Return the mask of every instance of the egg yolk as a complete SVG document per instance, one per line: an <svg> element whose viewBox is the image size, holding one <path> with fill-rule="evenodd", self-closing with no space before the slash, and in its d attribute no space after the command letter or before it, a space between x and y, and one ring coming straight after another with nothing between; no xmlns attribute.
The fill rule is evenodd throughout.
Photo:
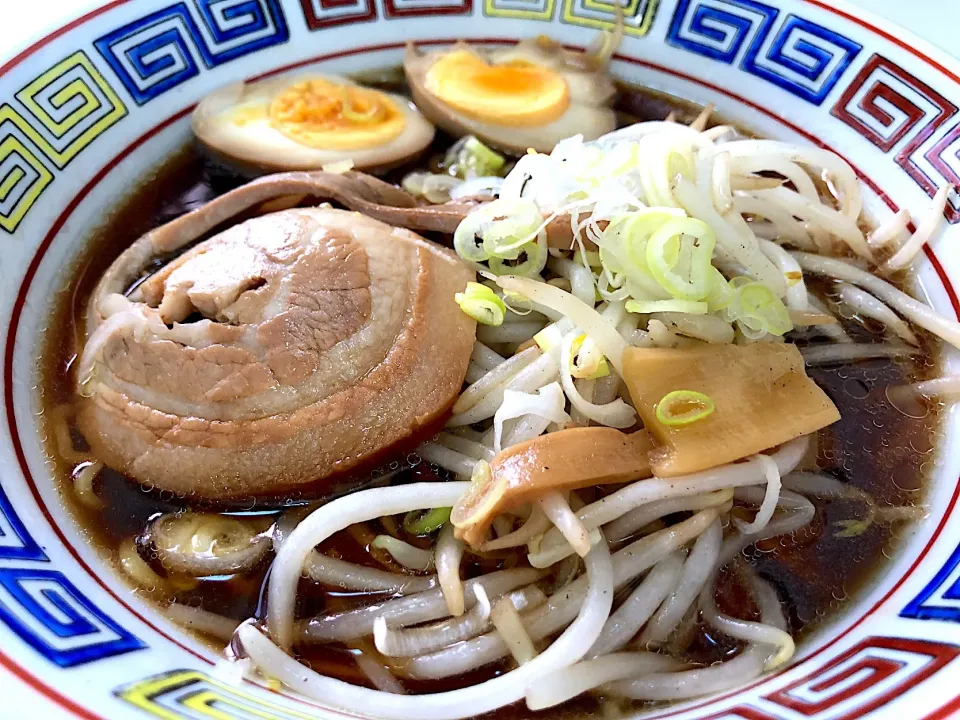
<svg viewBox="0 0 960 720"><path fill-rule="evenodd" d="M508 126L539 126L554 121L562 115L569 105L569 90L563 77L555 71L527 62L515 62L499 65L491 65L471 52L460 50L443 55L429 69L425 78L426 89L445 103L469 116L492 124Z"/></svg>
<svg viewBox="0 0 960 720"><path fill-rule="evenodd" d="M400 108L384 94L371 89L340 85L319 79L311 79L292 85L272 100L268 113L272 126L292 140L315 148L348 150L365 148L386 143L400 135L405 126L405 118Z"/></svg>

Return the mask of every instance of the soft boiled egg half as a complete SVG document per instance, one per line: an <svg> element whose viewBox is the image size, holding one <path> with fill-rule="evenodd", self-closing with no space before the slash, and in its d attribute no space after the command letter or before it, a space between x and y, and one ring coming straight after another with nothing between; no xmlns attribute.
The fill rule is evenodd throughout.
<svg viewBox="0 0 960 720"><path fill-rule="evenodd" d="M434 138L434 128L407 98L358 85L345 77L305 74L226 86L202 99L194 112L192 122L195 135L213 153L237 164L272 170L309 170L349 163L356 169L384 169L401 163L423 151Z"/></svg>
<svg viewBox="0 0 960 720"><path fill-rule="evenodd" d="M615 88L606 71L606 62L594 63L590 54L567 51L548 38L527 39L507 49L479 49L460 42L451 48L422 54L409 45L404 63L404 71L417 106L434 123L454 135L472 134L487 144L510 152L521 153L530 148L542 152L550 152L559 140L579 134L589 141L615 129L616 117L610 106L615 95Z"/></svg>

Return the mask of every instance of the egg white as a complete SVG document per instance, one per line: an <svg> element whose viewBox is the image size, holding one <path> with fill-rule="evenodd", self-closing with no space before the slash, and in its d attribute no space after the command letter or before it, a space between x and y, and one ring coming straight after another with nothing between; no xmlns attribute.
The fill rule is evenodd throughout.
<svg viewBox="0 0 960 720"><path fill-rule="evenodd" d="M345 77L311 73L292 76L282 76L247 84L239 83L221 88L207 96L199 103L193 114L192 123L194 133L201 142L219 154L245 165L260 166L274 170L313 170L328 165L350 161L357 170L385 168L399 164L419 154L432 142L435 132L434 128L408 99L392 93L381 93L394 103L404 117L404 127L400 134L390 140L358 149L321 149L297 142L272 126L267 110L274 99L294 84L311 79L321 79L337 84L352 86L359 85ZM252 118L243 110L264 110ZM236 121L244 116L242 124Z"/></svg>
<svg viewBox="0 0 960 720"><path fill-rule="evenodd" d="M583 135L585 140L595 139L616 128L616 115L608 105L617 92L605 69L592 70L574 65L566 50L542 48L532 38L507 49L482 52L461 43L450 49L434 51L421 55L409 50L403 66L415 101L421 112L435 124L450 133L459 136L471 134L492 147L514 153L522 153L531 148L539 152L550 152L560 140L578 134ZM569 106L558 119L536 126L521 126L499 125L474 118L449 105L426 88L426 76L431 66L446 54L465 49L479 55L492 64L502 64L512 60L522 60L558 73L566 82L569 94Z"/></svg>

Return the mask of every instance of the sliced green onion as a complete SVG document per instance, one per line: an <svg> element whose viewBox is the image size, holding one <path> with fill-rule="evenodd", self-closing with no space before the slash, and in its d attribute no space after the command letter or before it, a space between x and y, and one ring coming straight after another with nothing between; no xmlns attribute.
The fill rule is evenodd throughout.
<svg viewBox="0 0 960 720"><path fill-rule="evenodd" d="M481 207L466 215L459 224L454 234L454 248L458 255L466 260L479 263L489 259L489 255L483 246L483 233L487 226L488 220Z"/></svg>
<svg viewBox="0 0 960 720"><path fill-rule="evenodd" d="M563 332L558 323L552 323L533 336L534 341L544 353L549 353L555 349L559 349L563 338Z"/></svg>
<svg viewBox="0 0 960 720"><path fill-rule="evenodd" d="M498 199L483 207L481 211L489 221L482 233L484 250L492 257L507 259L516 259L521 249L535 237L543 218L536 204L531 201Z"/></svg>
<svg viewBox="0 0 960 720"><path fill-rule="evenodd" d="M619 287L615 289L611 289L611 285L609 276L606 271L601 271L597 284L597 292L604 301L611 302L617 302L625 300L629 298L629 290L624 287Z"/></svg>
<svg viewBox="0 0 960 720"><path fill-rule="evenodd" d="M533 307L529 299L517 293L513 293L508 291L500 291L499 287L487 281L486 285L496 292L502 292L502 295L498 295L503 301L506 308L511 312L517 315L524 316L531 314L533 311Z"/></svg>
<svg viewBox="0 0 960 720"><path fill-rule="evenodd" d="M536 272L540 272L543 266L540 262L539 253L528 253L531 245L537 245L543 233L538 233L543 218L536 204L528 200L498 199L472 211L460 222L454 234L454 249L465 260L478 263L493 259L504 260L515 260L525 252L536 261ZM511 268L511 273L532 274L533 270L522 271ZM502 261L495 266L504 266ZM547 261L544 253L543 264Z"/></svg>
<svg viewBox="0 0 960 720"><path fill-rule="evenodd" d="M781 336L793 328L788 312L782 301L765 285L759 282L748 282L737 289L737 301L740 311L737 320L745 325L751 330L757 331L762 330L771 334Z"/></svg>
<svg viewBox="0 0 960 720"><path fill-rule="evenodd" d="M489 268L495 275L518 275L528 277L532 277L539 274L546 265L547 251L539 242L534 241L522 245L516 257L524 254L525 258L521 263L511 264L506 260L496 257L489 257Z"/></svg>
<svg viewBox="0 0 960 720"><path fill-rule="evenodd" d="M623 214L612 219L599 240L602 269L598 291L605 300L622 300L629 296L638 301L683 301L702 302L712 295L719 300L730 293L724 278L711 264L716 240L712 229L700 220L687 217L682 208L656 207ZM688 306L687 312L704 313L700 306ZM625 287L628 293L620 292Z"/></svg>
<svg viewBox="0 0 960 720"><path fill-rule="evenodd" d="M679 216L675 213L662 208L657 208L630 214L623 222L621 229L626 258L629 262L625 264L628 270L639 270L645 274L649 274L646 258L646 248L650 237L654 234L666 223ZM683 217L683 211L680 211L679 217Z"/></svg>
<svg viewBox="0 0 960 720"><path fill-rule="evenodd" d="M455 294L455 300L463 312L483 325L499 326L503 323L506 307L503 301L487 286L473 282L468 282L465 291Z"/></svg>
<svg viewBox="0 0 960 720"><path fill-rule="evenodd" d="M676 218L665 223L651 236L646 245L645 259L650 272L660 285L674 298L688 300L700 300L709 295L713 252L716 241L713 231L702 221L692 218ZM676 272L679 262L685 254L688 266L683 274Z"/></svg>
<svg viewBox="0 0 960 720"><path fill-rule="evenodd" d="M465 180L474 177L497 175L503 168L505 164L505 158L486 146L474 136L467 136L453 145L447 153L444 159L444 167L458 177Z"/></svg>
<svg viewBox="0 0 960 720"><path fill-rule="evenodd" d="M713 268L710 274L710 289L707 295L704 299L708 305L709 313L717 312L728 308L733 300L735 295L734 291L719 270Z"/></svg>
<svg viewBox="0 0 960 720"><path fill-rule="evenodd" d="M627 312L646 314L660 312L678 312L699 315L707 314L708 306L707 302L684 300L628 300L625 305Z"/></svg>
<svg viewBox="0 0 960 720"><path fill-rule="evenodd" d="M575 378L586 379L598 379L606 376L610 374L609 368L605 358L599 353L595 353L597 359L587 365L578 365L580 350L588 337L585 333L578 336L572 341L570 362L571 366L571 373Z"/></svg>
<svg viewBox="0 0 960 720"><path fill-rule="evenodd" d="M493 175L500 171L505 163L505 158L486 146L474 136L468 136L464 145L464 150L467 155L467 163L481 176Z"/></svg>
<svg viewBox="0 0 960 720"><path fill-rule="evenodd" d="M666 394L656 405L656 417L662 424L670 426L683 426L704 419L715 411L715 404L709 396L700 392L688 390L677 390Z"/></svg>
<svg viewBox="0 0 960 720"><path fill-rule="evenodd" d="M402 523L405 531L413 535L422 536L435 532L441 528L445 523L449 521L452 509L451 507L441 507L432 509L425 513L418 511L413 511L405 515Z"/></svg>

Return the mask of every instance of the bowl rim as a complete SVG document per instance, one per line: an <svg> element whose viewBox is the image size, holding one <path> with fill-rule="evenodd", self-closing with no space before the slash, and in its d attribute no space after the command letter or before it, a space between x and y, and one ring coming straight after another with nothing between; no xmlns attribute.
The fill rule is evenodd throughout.
<svg viewBox="0 0 960 720"><path fill-rule="evenodd" d="M112 576L103 579L75 550L47 508L26 459L15 416L13 394L16 384L13 367L14 352L27 293L45 253L79 204L125 157L192 111L192 105L172 115L150 129L110 159L67 204L38 246L34 249L25 273L19 282L6 336L3 371L4 403L10 439L21 470L35 500L58 539L85 572L119 603L168 640L195 655L196 651L177 640L116 593ZM924 40L865 9L842 0L830 4L821 0L802 0L875 33L951 78L960 86L960 62ZM720 93L781 123L814 144L832 150L850 163L860 180L895 212L899 207L871 177L865 174L844 155L795 123L726 88L664 66L620 53L615 56L617 60L670 74L702 86L711 92ZM856 617L849 626L810 653L798 656L797 663L780 672L792 669L831 647L878 611L903 584L936 544L960 499L960 488L958 484L937 526L904 575L875 603ZM132 0L112 0L46 34L0 66L0 82L5 73L28 59L53 40L88 21ZM0 664L45 695L52 692L60 704L82 717L97 717L31 674L0 649ZM403 42L356 47L356 48L311 58L268 71L251 79L259 79L323 61L376 51L403 47ZM699 700L655 716L666 717L688 712L754 688L780 673L772 673L731 691ZM956 290L933 249L928 246L925 250L956 314L960 318L960 303ZM515 42L515 38L493 37L475 39L490 44ZM942 713L960 709L959 697L937 712ZM450 44L451 38L439 38L422 44ZM310 701L308 707L322 707ZM326 712L336 712L323 706Z"/></svg>

